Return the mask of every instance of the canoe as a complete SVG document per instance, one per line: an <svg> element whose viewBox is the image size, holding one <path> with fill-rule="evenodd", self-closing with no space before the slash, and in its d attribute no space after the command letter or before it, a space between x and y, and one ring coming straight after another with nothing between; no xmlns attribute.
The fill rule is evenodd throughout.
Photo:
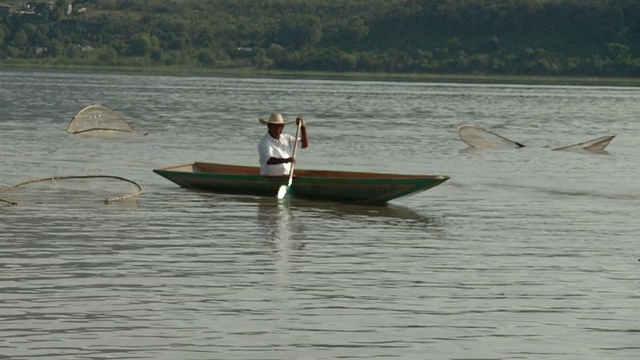
<svg viewBox="0 0 640 360"><path fill-rule="evenodd" d="M450 176L440 175L412 175L340 171L310 170L296 169L290 192L294 198L382 205L394 199L419 193L434 187L448 180ZM263 176L259 174L259 167L228 165L216 163L196 162L186 164L154 169L153 172L185 188L228 194L266 196L276 198L280 186L288 184L288 176L276 177Z"/></svg>

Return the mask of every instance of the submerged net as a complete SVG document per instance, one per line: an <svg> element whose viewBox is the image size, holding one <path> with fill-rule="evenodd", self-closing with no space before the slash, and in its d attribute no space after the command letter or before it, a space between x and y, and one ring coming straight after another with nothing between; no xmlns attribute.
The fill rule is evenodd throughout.
<svg viewBox="0 0 640 360"><path fill-rule="evenodd" d="M506 138L495 133L472 125L460 125L458 128L458 133L460 138L471 147L484 148L517 148L524 147L524 145Z"/></svg>
<svg viewBox="0 0 640 360"><path fill-rule="evenodd" d="M107 203L124 200L133 199L143 191L140 185L133 181L118 176L98 175L85 175L81 176L59 176L25 181L20 183L0 188L0 203L12 205L29 204L68 204L101 201Z"/></svg>
<svg viewBox="0 0 640 360"><path fill-rule="evenodd" d="M67 128L67 133L76 134L91 132L115 132L128 133L142 135L147 135L147 133L135 130L122 116L112 110L100 105L90 105L78 112L72 119Z"/></svg>

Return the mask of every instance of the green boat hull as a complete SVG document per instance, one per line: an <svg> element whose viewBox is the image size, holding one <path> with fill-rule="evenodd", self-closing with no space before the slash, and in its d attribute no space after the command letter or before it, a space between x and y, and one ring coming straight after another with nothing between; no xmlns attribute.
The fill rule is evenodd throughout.
<svg viewBox="0 0 640 360"><path fill-rule="evenodd" d="M425 191L446 181L450 177L443 175L409 175L317 170L302 170L296 170L292 185L289 190L289 194L296 198L370 204L384 204L391 200ZM184 188L194 189L226 194L250 195L275 197L280 187L287 184L288 177L271 177L261 176L257 167L238 166L199 162L152 170L156 173Z"/></svg>

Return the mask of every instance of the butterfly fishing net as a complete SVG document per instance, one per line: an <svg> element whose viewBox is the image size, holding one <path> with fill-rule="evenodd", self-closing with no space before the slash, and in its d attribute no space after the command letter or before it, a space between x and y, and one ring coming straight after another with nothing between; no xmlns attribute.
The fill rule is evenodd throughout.
<svg viewBox="0 0 640 360"><path fill-rule="evenodd" d="M461 139L470 146L476 148L518 148L526 146L511 140L488 130L471 125L460 125L458 128L458 133ZM614 139L616 135L605 135L591 140L569 145L558 147L544 146L549 147L553 150L581 151L594 152L603 152L610 142Z"/></svg>
<svg viewBox="0 0 640 360"><path fill-rule="evenodd" d="M72 119L68 126L66 131L71 134L79 134L91 132L93 134L120 133L126 133L142 135L147 135L147 133L135 130L121 115L106 107L98 105L90 105L78 112Z"/></svg>
<svg viewBox="0 0 640 360"><path fill-rule="evenodd" d="M554 150L576 150L598 152L603 152L607 146L613 139L616 135L607 135L598 138L583 142L566 146L558 147L551 149Z"/></svg>
<svg viewBox="0 0 640 360"><path fill-rule="evenodd" d="M107 203L133 199L143 191L142 187L134 181L122 177L103 175L84 175L80 176L61 176L30 180L4 187L0 187L0 203L5 205L40 204L62 204L67 205L102 202Z"/></svg>
<svg viewBox="0 0 640 360"><path fill-rule="evenodd" d="M460 138L471 147L482 148L517 148L524 147L524 145L506 138L495 133L472 125L462 125L458 127L458 133Z"/></svg>

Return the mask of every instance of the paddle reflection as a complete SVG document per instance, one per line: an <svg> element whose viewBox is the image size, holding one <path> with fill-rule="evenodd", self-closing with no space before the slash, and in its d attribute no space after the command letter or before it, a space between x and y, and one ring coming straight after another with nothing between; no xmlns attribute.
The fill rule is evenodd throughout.
<svg viewBox="0 0 640 360"><path fill-rule="evenodd" d="M273 201L258 202L258 214L257 212L258 221L266 231L269 246L280 256L288 256L289 250L299 250L303 248L304 232L304 228L302 222L296 220L291 208L290 204Z"/></svg>

